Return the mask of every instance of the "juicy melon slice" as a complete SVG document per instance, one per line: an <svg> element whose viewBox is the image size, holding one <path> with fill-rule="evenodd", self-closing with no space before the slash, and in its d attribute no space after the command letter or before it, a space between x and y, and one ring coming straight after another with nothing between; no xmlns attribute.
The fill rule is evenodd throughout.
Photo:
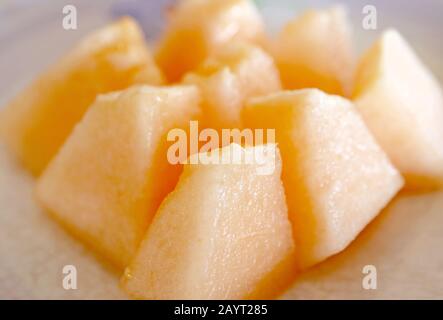
<svg viewBox="0 0 443 320"><path fill-rule="evenodd" d="M203 99L202 110L205 115L205 126L218 129L227 128L241 127L241 110L248 98L268 94L280 90L281 86L278 72L272 58L260 48L250 44L244 43L231 43L209 58L193 72L184 76L184 82L198 85L201 90Z"/></svg>
<svg viewBox="0 0 443 320"><path fill-rule="evenodd" d="M180 174L181 168L169 164L166 158L167 145L166 134L171 128L186 128L190 121L198 112L199 95L198 89L192 86L162 87L136 86L123 91L99 96L49 165L38 181L37 194L40 201L58 221L74 234L109 259L117 266L123 268L127 265L164 196L174 188Z"/></svg>
<svg viewBox="0 0 443 320"><path fill-rule="evenodd" d="M280 179L281 165L278 149L274 147L274 152L268 152L266 157L259 161L239 164L208 164L186 165L175 190L164 200L144 238L134 259L126 271L122 281L124 287L130 295L137 298L154 299L240 299L254 293L264 277L268 276L273 270L293 252L293 243L282 183ZM214 149L223 156L252 155L258 148L250 147L244 149L235 143L220 149ZM269 174L260 174L259 167L267 164L274 165L275 170Z"/></svg>
<svg viewBox="0 0 443 320"><path fill-rule="evenodd" d="M296 91L288 91L253 99L244 110L245 125L252 128L274 128L277 142L281 151L283 162L282 177L286 192L289 214L292 223L296 246L297 263L300 269L306 268L344 249L390 200L403 185L403 179L377 144L351 103L347 100L338 96L328 95L316 89L307 89Z"/></svg>
<svg viewBox="0 0 443 320"><path fill-rule="evenodd" d="M324 10L309 10L299 17L292 20L282 29L275 42L273 48L274 55L280 72L283 85L285 89L318 88L329 93L345 95L349 94L350 84L354 63L350 28L345 11L340 5Z"/></svg>
<svg viewBox="0 0 443 320"><path fill-rule="evenodd" d="M2 113L0 120L0 134L6 143L24 165L28 169L35 175L39 175L63 143L75 125L82 117L87 108L94 100L97 94L123 89L130 85L138 83L161 84L162 77L147 49L142 33L135 21L129 18L122 19L88 36L66 56L41 76L15 98Z"/></svg>
<svg viewBox="0 0 443 320"><path fill-rule="evenodd" d="M258 12L251 0L182 0L173 8L168 18L168 26L156 52L156 60L170 82L181 81L182 75L198 66L207 56L221 48L232 40L242 40L260 43L264 41L264 25Z"/></svg>
<svg viewBox="0 0 443 320"><path fill-rule="evenodd" d="M368 126L380 144L405 177L408 188L443 185L443 93L436 80L431 73L422 63L399 33L394 30L390 30L385 32L363 57L358 69L353 97L356 105Z"/></svg>

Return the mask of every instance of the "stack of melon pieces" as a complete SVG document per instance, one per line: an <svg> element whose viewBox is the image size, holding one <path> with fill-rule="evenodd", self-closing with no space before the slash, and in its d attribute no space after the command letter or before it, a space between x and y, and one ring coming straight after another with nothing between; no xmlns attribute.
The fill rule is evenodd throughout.
<svg viewBox="0 0 443 320"><path fill-rule="evenodd" d="M250 0L181 0L170 12L168 25L152 57L137 24L129 18L124 18L92 34L14 99L0 114L0 133L3 141L22 164L37 177L37 197L50 214L73 234L123 271L122 286L132 297L154 299L232 299L273 297L291 283L297 273L343 250L391 200L403 186L414 189L441 187L443 183L443 100L440 86L397 31L386 31L362 58L355 72L349 26L343 8L309 11L289 22L272 41L266 35L261 18ZM267 149L260 161L236 163L171 163L166 156L172 143L168 138L170 131L178 128L188 133L191 121L200 121L203 127L218 132L224 129L275 129L275 141L240 145L242 140L205 149L187 150L184 158L196 156L195 152L221 156L248 156ZM258 167L269 164L274 170L260 175Z"/></svg>

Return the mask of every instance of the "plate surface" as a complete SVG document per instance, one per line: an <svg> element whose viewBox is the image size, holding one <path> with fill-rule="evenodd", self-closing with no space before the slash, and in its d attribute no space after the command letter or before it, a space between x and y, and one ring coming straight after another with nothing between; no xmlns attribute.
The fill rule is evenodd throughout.
<svg viewBox="0 0 443 320"><path fill-rule="evenodd" d="M287 299L378 298L443 298L443 191L419 195L401 195L343 252L301 275L282 297ZM34 181L13 160L0 145L0 298L35 299L125 299L126 295L118 287L118 274L66 233L43 213L33 198ZM149 40L155 39L162 27L162 11L173 0L134 0L120 1L99 0L55 1L5 0L0 5L0 108L37 74L65 52L79 39L90 31L123 14L131 14L140 20ZM440 40L443 23L439 16L443 10L443 3L437 0L416 2L372 0L378 12L378 29L373 31L364 30L361 25L365 1L341 1L347 5L354 28L354 37L359 51L368 46L384 28L393 27L399 29L414 47L420 56L442 82L443 78L443 44ZM309 7L322 7L335 3L331 1L256 0L271 30L275 30L293 15ZM75 4L78 14L78 29L67 31L62 26L64 4ZM78 289L66 291L62 286L64 265L75 265L78 271ZM377 290L364 290L362 284L364 276L362 270L365 265L374 265L377 271Z"/></svg>

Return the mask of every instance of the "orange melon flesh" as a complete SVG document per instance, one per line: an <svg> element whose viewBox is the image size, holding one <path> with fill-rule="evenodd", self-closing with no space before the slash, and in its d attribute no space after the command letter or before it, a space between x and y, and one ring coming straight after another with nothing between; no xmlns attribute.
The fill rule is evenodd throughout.
<svg viewBox="0 0 443 320"><path fill-rule="evenodd" d="M181 168L169 164L166 158L167 145L166 134L171 128L186 128L192 118L198 114L199 93L197 88L190 86L162 87L135 86L123 91L99 96L40 178L37 184L37 197L46 209L70 231L118 267L123 268L128 264L155 212L165 195L173 189L179 177Z"/></svg>
<svg viewBox="0 0 443 320"><path fill-rule="evenodd" d="M35 175L39 175L63 143L75 125L82 117L87 108L94 100L97 94L123 89L132 84L141 83L158 84L162 83L162 77L147 48L141 31L135 21L129 18L122 19L95 32L87 37L52 67L38 78L12 101L0 115L0 135L5 142L27 169Z"/></svg>
<svg viewBox="0 0 443 320"><path fill-rule="evenodd" d="M197 67L207 56L221 48L232 40L242 40L256 42L262 42L264 38L264 28L262 20L252 1L248 0L183 0L178 2L176 6L172 8L168 18L168 25L156 52L156 60L170 82L178 82L185 73Z"/></svg>
<svg viewBox="0 0 443 320"><path fill-rule="evenodd" d="M258 174L258 163L226 164L208 164L186 165L175 190L165 199L157 213L135 257L122 278L123 287L132 297L148 299L239 299L253 294L258 295L256 290L263 278L267 276L294 251L290 224L288 220L283 187L280 179L281 167L278 151L275 147L273 154L269 153L260 166L274 162L275 170L269 174ZM214 149L223 156L250 155L256 149L252 147L243 148L235 143L220 149Z"/></svg>
<svg viewBox="0 0 443 320"><path fill-rule="evenodd" d="M351 103L347 100L338 96L328 95L316 89L306 89L297 91L286 91L259 98L252 99L244 110L244 119L247 126L253 128L274 128L277 142L281 151L283 162L282 178L285 188L289 214L292 223L296 246L297 263L300 270L309 267L344 249L390 200L403 185L403 179L377 144Z"/></svg>
<svg viewBox="0 0 443 320"><path fill-rule="evenodd" d="M190 83L198 85L201 90L203 99L202 110L205 115L205 126L218 129L227 128L242 127L241 120L241 110L246 100L252 97L268 94L280 90L281 86L278 72L272 58L260 48L250 44L244 43L231 43L203 62L194 72L187 74L184 78L184 83Z"/></svg>
<svg viewBox="0 0 443 320"><path fill-rule="evenodd" d="M362 58L357 72L353 98L358 109L370 129L380 144L405 177L408 188L443 186L443 93L438 83L431 73L422 63L407 43L397 31L390 30L383 33L381 37L368 51Z"/></svg>
<svg viewBox="0 0 443 320"><path fill-rule="evenodd" d="M340 5L324 10L309 10L299 17L295 18L286 24L275 40L273 47L274 57L279 68L284 89L318 88L329 93L335 94L348 95L354 64L350 26L344 9Z"/></svg>

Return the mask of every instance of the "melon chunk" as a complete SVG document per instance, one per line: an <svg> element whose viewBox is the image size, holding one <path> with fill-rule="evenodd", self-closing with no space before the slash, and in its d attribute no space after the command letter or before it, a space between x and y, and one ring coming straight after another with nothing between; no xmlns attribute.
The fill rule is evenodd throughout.
<svg viewBox="0 0 443 320"><path fill-rule="evenodd" d="M436 80L431 73L422 63L399 33L394 30L390 30L383 33L381 37L367 52L360 63L357 74L353 97L356 105L373 134L394 163L406 178L407 186L412 188L427 186L443 185L443 93Z"/></svg>
<svg viewBox="0 0 443 320"><path fill-rule="evenodd" d="M185 76L184 82L187 83L197 84L201 88L203 102L202 107L206 120L205 126L218 129L225 128L241 127L241 110L246 100L251 97L268 94L277 91L281 89L279 75L273 60L268 54L258 47L245 43L231 43L209 58L193 72Z"/></svg>
<svg viewBox="0 0 443 320"><path fill-rule="evenodd" d="M115 92L99 96L49 165L38 181L37 188L38 198L45 208L70 231L110 260L117 266L123 268L127 265L164 196L173 189L178 179L181 167L169 165L166 156L167 144L166 135L171 128L186 128L192 118L198 114L199 93L197 88L190 86L164 87L136 86L120 92Z"/></svg>
<svg viewBox="0 0 443 320"><path fill-rule="evenodd" d="M289 214L292 223L296 246L297 263L300 268L306 268L344 249L390 200L403 185L403 180L367 129L363 121L349 101L338 96L328 95L316 89L306 89L297 91L287 91L252 100L244 110L245 125L252 128L274 128L277 142L281 151L283 162L282 177L286 192Z"/></svg>
<svg viewBox="0 0 443 320"><path fill-rule="evenodd" d="M181 80L183 74L197 67L208 55L224 46L232 40L243 40L255 42L262 42L264 38L264 28L262 20L252 1L248 0L182 0L172 9L168 17L168 26L156 52L156 60L170 82L175 82Z"/></svg>
<svg viewBox="0 0 443 320"><path fill-rule="evenodd" d="M354 63L350 28L345 11L340 5L324 10L308 10L302 16L292 19L280 32L274 44L273 51L280 72L283 85L285 89L318 88L329 93L345 95L349 94L350 84Z"/></svg>
<svg viewBox="0 0 443 320"><path fill-rule="evenodd" d="M126 271L122 281L124 287L130 295L137 298L154 299L237 299L244 298L254 293L262 280L293 252L293 243L282 183L280 179L281 167L278 149L274 147L274 152L268 152L266 157L256 163L228 164L208 164L186 165L175 190L165 199L157 213L134 259ZM212 151L230 157L252 154L257 148L249 147L244 149L235 143ZM259 167L267 164L274 165L274 170L265 175L260 174Z"/></svg>
<svg viewBox="0 0 443 320"><path fill-rule="evenodd" d="M161 84L162 77L147 48L141 31L135 21L129 18L124 18L95 32L87 37L62 59L37 79L14 99L0 115L0 134L6 143L24 165L28 169L35 175L39 175L70 133L75 124L81 119L88 106L93 102L97 94L123 89L130 85L138 83Z"/></svg>

